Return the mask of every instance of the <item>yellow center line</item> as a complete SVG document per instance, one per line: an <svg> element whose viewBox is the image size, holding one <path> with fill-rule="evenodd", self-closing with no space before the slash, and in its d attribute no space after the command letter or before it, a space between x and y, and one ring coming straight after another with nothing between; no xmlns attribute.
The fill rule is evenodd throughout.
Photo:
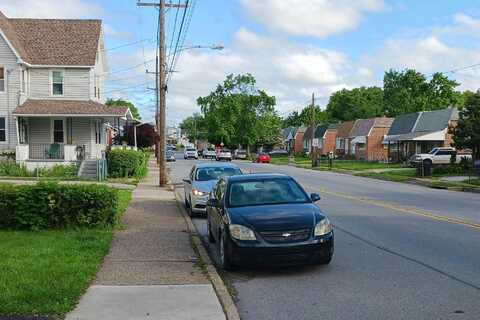
<svg viewBox="0 0 480 320"><path fill-rule="evenodd" d="M384 208L393 210L399 212L425 217L435 220L440 221L456 224L467 226L476 229L480 229L480 223L477 223L462 219L453 217L447 214L436 214L426 211L415 208L401 206L368 198L354 196L343 193L328 191L324 188L320 189L321 193L335 196L350 200L364 203L373 205Z"/></svg>

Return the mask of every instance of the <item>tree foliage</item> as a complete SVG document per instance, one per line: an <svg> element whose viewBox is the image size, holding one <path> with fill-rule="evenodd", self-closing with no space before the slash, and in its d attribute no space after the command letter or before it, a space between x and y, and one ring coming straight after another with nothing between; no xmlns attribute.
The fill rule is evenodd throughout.
<svg viewBox="0 0 480 320"><path fill-rule="evenodd" d="M394 117L402 114L423 111L428 111L442 109L451 106L457 106L461 101L461 95L454 90L459 84L440 73L435 73L430 81L427 81L425 75L412 69L401 71L389 70L384 74L384 110L386 115Z"/></svg>
<svg viewBox="0 0 480 320"><path fill-rule="evenodd" d="M343 89L332 94L326 109L329 117L338 121L349 121L358 119L375 117L383 115L383 90L378 87L361 87L349 90L347 89Z"/></svg>
<svg viewBox="0 0 480 320"><path fill-rule="evenodd" d="M265 145L273 145L278 139L281 124L281 120L276 113L274 108L275 104L275 97L269 95L264 91L257 88L255 79L251 74L235 75L229 74L222 84L217 85L217 88L207 96L198 98L197 103L201 108L205 121L205 126L208 140L213 143L219 143L223 142L226 146L234 148L240 145L247 147Z"/></svg>
<svg viewBox="0 0 480 320"><path fill-rule="evenodd" d="M472 149L473 153L475 159L480 159L480 91L470 95L466 99L464 108L460 112L458 123L451 131L454 135L454 143L455 147L461 149L468 148Z"/></svg>
<svg viewBox="0 0 480 320"><path fill-rule="evenodd" d="M296 111L291 112L282 122L282 127L284 128L294 126L294 127L305 126L309 126L313 120L316 124L326 123L330 121L331 119L329 115L325 110L321 110L320 106L316 105L312 110L311 106L305 106L300 113Z"/></svg>
<svg viewBox="0 0 480 320"><path fill-rule="evenodd" d="M191 141L198 140L205 140L207 137L207 131L205 118L199 113L196 113L184 119L180 125L181 130L186 133L187 139Z"/></svg>
<svg viewBox="0 0 480 320"><path fill-rule="evenodd" d="M136 119L141 120L141 117L138 108L132 103L126 100L109 98L106 102L105 105L109 107L125 107L125 106L129 107L133 117Z"/></svg>

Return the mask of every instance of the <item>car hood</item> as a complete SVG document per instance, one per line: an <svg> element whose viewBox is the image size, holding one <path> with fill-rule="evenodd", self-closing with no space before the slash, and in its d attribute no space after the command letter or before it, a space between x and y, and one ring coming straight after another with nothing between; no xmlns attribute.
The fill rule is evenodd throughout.
<svg viewBox="0 0 480 320"><path fill-rule="evenodd" d="M303 204L288 204L268 205L228 208L232 224L242 224L252 228L255 230L260 231L291 230L307 228L313 228L324 216L318 207L311 203Z"/></svg>
<svg viewBox="0 0 480 320"><path fill-rule="evenodd" d="M210 180L208 181L194 181L192 185L192 188L203 192L209 193L213 188L217 182L219 180Z"/></svg>

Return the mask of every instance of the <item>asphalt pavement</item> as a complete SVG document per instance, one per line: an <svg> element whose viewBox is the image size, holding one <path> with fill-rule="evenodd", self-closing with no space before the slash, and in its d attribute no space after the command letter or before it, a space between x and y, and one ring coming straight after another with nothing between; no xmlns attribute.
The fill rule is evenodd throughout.
<svg viewBox="0 0 480 320"><path fill-rule="evenodd" d="M435 190L413 185L382 181L336 173L317 171L292 167L237 162L244 172L268 172L285 173L292 176L310 192L319 192L323 199L317 203L335 225L335 254L330 266L306 266L269 268L261 267L251 268L222 273L224 280L232 286L241 319L480 319L480 195L442 190ZM170 165L172 181L181 187L181 182L195 161L180 159ZM198 217L193 220L200 234L206 235L205 217ZM217 259L217 247L205 241L212 259ZM183 189L177 189L178 195L183 196Z"/></svg>

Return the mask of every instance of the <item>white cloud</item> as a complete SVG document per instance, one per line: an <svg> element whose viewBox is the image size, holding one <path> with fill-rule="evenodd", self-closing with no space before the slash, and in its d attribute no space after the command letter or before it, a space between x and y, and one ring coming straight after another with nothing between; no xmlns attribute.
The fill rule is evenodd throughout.
<svg viewBox="0 0 480 320"><path fill-rule="evenodd" d="M102 9L99 5L82 0L64 0L60 1L56 0L21 0L2 0L1 9L4 14L9 17L44 18L90 18L93 16L97 17L102 13Z"/></svg>
<svg viewBox="0 0 480 320"><path fill-rule="evenodd" d="M383 0L307 0L284 0L280 1L276 0L241 0L241 3L246 10L255 20L273 30L279 31L298 36L311 36L323 38L356 28L361 22L366 14L370 12L378 12L386 8Z"/></svg>

